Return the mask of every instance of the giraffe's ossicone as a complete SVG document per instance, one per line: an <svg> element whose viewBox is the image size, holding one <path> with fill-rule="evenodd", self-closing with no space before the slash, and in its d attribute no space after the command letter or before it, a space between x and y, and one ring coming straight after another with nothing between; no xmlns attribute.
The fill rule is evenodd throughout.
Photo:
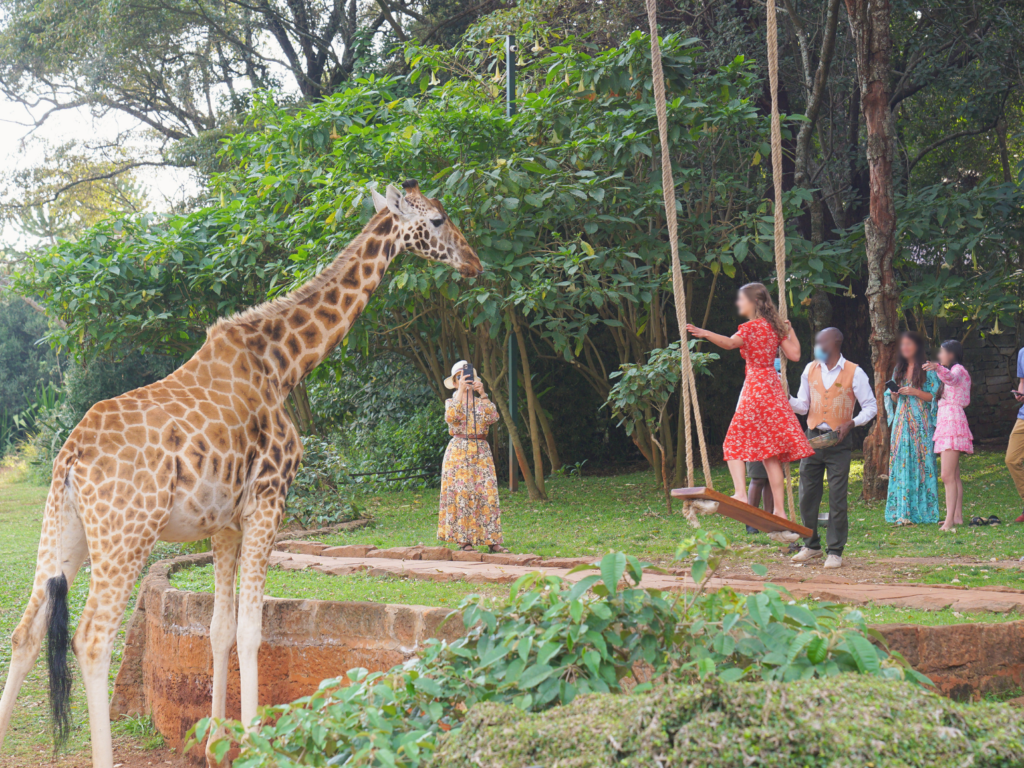
<svg viewBox="0 0 1024 768"><path fill-rule="evenodd" d="M94 768L113 768L108 702L108 675L113 642L135 582L157 540L184 542L211 537L215 566L215 605L211 630L214 664L211 715L225 717L228 658L236 644L240 669L242 721L248 724L256 716L258 696L257 652L261 643L262 602L267 565L287 494L302 456L301 439L282 406L289 393L346 335L396 256L406 251L447 264L469 278L483 272L478 257L438 201L421 195L416 181L406 181L404 193L389 185L385 197L373 192L376 213L356 239L313 280L284 297L217 322L209 329L206 342L187 363L163 380L95 405L75 428L57 456L45 510L32 597L12 639L13 653L0 704L0 748L21 686L47 637L56 739L67 738L70 721L66 590L87 558L92 563L89 596L70 644L79 662L87 697Z"/></svg>

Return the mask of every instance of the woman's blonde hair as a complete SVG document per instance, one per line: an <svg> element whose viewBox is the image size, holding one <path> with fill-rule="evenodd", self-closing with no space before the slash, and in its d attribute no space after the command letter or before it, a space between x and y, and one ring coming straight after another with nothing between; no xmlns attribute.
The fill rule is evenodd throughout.
<svg viewBox="0 0 1024 768"><path fill-rule="evenodd" d="M739 290L751 301L755 309L755 317L767 320L781 339L785 339L790 334L790 326L779 314L768 290L762 283L754 282L743 285Z"/></svg>

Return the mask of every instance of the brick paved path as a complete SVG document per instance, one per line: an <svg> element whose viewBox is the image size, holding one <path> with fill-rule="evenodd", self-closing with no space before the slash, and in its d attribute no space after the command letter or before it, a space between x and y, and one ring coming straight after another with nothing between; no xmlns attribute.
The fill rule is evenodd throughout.
<svg viewBox="0 0 1024 768"><path fill-rule="evenodd" d="M597 562L592 558L544 558L529 554L487 554L454 551L444 547L404 547L380 550L363 545L332 547L309 541L280 542L271 558L270 565L293 570L310 569L333 575L343 575L357 572L436 581L463 581L474 584L508 584L525 574L539 570L574 582L589 574L585 571L569 574L574 566ZM796 598L812 597L855 605L869 603L927 610L952 609L959 612L1024 612L1024 592L1003 588L971 589L949 585L883 584L853 583L838 573L819 573L803 581L775 579L771 582L785 587ZM692 589L694 584L684 568L665 574L645 573L642 586L666 590ZM764 588L763 579L717 578L709 582L712 589L727 585L741 593L756 593Z"/></svg>

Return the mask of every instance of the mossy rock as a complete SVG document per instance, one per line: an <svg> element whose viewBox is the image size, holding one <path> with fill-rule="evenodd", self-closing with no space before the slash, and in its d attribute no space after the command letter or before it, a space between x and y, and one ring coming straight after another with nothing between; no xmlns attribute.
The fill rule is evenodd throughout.
<svg viewBox="0 0 1024 768"><path fill-rule="evenodd" d="M1024 718L1018 710L1000 704L959 704L911 685L851 675L838 678L782 684L736 684L712 687L670 686L637 696L591 695L578 697L571 705L537 714L526 714L508 705L482 704L472 709L463 727L445 738L432 764L437 768L594 768L612 766L676 768L743 768L747 766L855 768L960 768L1024 767Z"/></svg>

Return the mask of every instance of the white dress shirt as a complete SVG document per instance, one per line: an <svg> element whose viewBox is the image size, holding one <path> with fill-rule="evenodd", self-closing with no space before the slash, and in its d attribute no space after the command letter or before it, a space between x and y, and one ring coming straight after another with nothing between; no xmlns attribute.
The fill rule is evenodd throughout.
<svg viewBox="0 0 1024 768"><path fill-rule="evenodd" d="M823 386L826 390L833 385L847 362L841 354L834 368L828 368L826 363L815 360L808 364L802 374L797 396L790 396L789 400L794 412L801 415L807 415L810 405L810 388L808 374L813 366L820 366ZM861 410L853 419L854 426L861 427L877 415L877 403L868 378L862 367L858 367L853 377L852 388ZM826 422L815 426L807 425L811 428L829 430L830 428Z"/></svg>

